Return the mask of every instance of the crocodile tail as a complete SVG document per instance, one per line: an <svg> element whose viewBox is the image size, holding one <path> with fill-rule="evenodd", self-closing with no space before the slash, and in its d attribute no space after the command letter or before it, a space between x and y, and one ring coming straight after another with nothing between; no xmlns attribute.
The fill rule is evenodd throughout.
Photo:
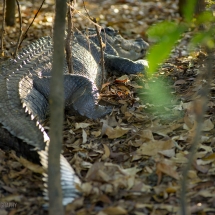
<svg viewBox="0 0 215 215"><path fill-rule="evenodd" d="M80 184L81 183L79 178L76 175L73 169L63 155L61 155L60 158L61 178L61 185L63 197L62 202L63 205L67 205L67 204L72 202L73 200L79 196L80 196L80 194L77 188ZM45 171L43 179L44 181L44 199L48 200L48 191L47 187L48 183L48 177L47 173L48 169L48 152L44 150L38 152L40 156L41 163ZM45 206L45 208L48 207L48 204L43 206Z"/></svg>
<svg viewBox="0 0 215 215"><path fill-rule="evenodd" d="M22 156L34 163L38 163L37 164L41 163L45 171L43 179L44 181L44 189L43 191L44 195L44 199L48 201L48 189L47 191L48 184L47 186L48 178L47 172L48 164L48 152L44 150L38 151L34 150L33 147L10 134L7 130L0 126L0 134L1 138L0 143L0 148L4 150L15 150L15 151L18 156ZM66 205L71 202L80 195L80 194L77 188L80 184L81 183L79 179L76 175L74 171L66 159L65 159L62 154L60 158L61 174L61 184L63 197L62 202L63 205ZM49 204L47 204L43 206L47 209L48 205Z"/></svg>

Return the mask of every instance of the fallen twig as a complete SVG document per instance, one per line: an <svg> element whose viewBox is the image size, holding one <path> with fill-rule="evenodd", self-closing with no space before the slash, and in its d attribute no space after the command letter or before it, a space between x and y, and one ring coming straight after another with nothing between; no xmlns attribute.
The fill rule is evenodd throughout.
<svg viewBox="0 0 215 215"><path fill-rule="evenodd" d="M104 84L104 77L105 70L104 63L105 65L104 58L104 45L102 41L102 38L100 34L100 31L97 25L95 25L95 27L97 35L99 42L101 54L101 60L102 74L102 84ZM93 21L96 22L96 20L94 17Z"/></svg>
<svg viewBox="0 0 215 215"><path fill-rule="evenodd" d="M100 27L97 23L96 23L90 18L86 16L79 11L74 8L74 6L70 5L69 6L73 9L74 13L77 13L87 19L88 19L88 21L97 26Z"/></svg>
<svg viewBox="0 0 215 215"><path fill-rule="evenodd" d="M102 75L102 84L104 84L104 75L105 71L104 62L105 64L104 59L104 45L102 41L102 39L100 33L101 26L98 25L95 18L90 17L90 16L85 6L84 0L83 2L84 8L89 18L94 24L96 31L100 47L101 55L101 59Z"/></svg>

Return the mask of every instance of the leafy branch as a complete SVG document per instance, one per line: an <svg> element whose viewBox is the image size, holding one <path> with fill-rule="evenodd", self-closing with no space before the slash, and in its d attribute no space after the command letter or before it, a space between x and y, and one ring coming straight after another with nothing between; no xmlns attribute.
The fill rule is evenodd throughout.
<svg viewBox="0 0 215 215"><path fill-rule="evenodd" d="M157 41L157 44L153 46L149 49L149 53L146 58L147 58L149 66L148 71L149 76L155 73L159 67L168 57L170 53L177 41L181 38L183 34L191 29L197 29L194 34L189 44L190 47L195 47L200 44L205 50L208 56L206 61L207 66L204 73L206 82L206 86L202 90L201 97L198 101L194 101L195 106L194 113L195 111L197 125L196 126L195 134L191 142L192 147L188 156L188 162L184 168L181 182L180 205L180 213L183 215L187 214L187 203L186 199L187 179L188 173L192 165L194 157L199 141L203 122L205 113L207 109L207 96L210 90L210 83L212 66L212 56L211 52L215 45L213 36L215 33L215 29L211 26L215 21L213 14L209 11L205 11L201 13L196 17L193 15L195 10L196 0L188 0L184 6L183 10L183 14L184 20L180 22L176 22L164 21L157 24L148 29L148 34L150 38ZM163 89L158 89L161 91Z"/></svg>

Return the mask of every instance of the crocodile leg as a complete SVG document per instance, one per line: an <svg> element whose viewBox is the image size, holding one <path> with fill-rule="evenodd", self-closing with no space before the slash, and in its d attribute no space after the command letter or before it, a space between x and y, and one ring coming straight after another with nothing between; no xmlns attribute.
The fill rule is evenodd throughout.
<svg viewBox="0 0 215 215"><path fill-rule="evenodd" d="M92 119L100 118L100 117L104 116L112 111L112 107L102 106L98 104L99 95L97 87L88 79L82 76L76 75L71 75L67 74L69 75L64 75L64 81L65 103L65 109L68 113L72 115L77 113L81 115L81 116L85 116ZM34 81L34 88L39 92L40 92L48 101L50 88L49 89L50 81L50 77L36 78L35 76Z"/></svg>
<svg viewBox="0 0 215 215"><path fill-rule="evenodd" d="M108 72L114 74L118 75L129 74L127 75L132 74L145 73L146 71L145 67L148 67L148 64L146 60L143 60L133 61L126 58L123 58L119 56L115 56L107 54L104 55L105 63L105 67Z"/></svg>

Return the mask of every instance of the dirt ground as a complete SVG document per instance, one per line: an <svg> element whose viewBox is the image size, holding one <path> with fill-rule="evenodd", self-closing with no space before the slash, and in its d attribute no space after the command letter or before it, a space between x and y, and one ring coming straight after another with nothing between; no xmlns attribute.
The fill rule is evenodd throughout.
<svg viewBox="0 0 215 215"><path fill-rule="evenodd" d="M196 122L195 115L195 106L200 97L199 92L207 84L201 75L206 65L206 53L198 46L190 52L188 44L194 32L191 30L185 33L172 51L170 56L151 80L143 75L137 75L117 77L108 77L101 93L102 101L115 106L112 114L102 119L77 121L74 117L65 116L65 123L63 153L72 166L83 183L80 189L82 196L66 207L66 214L74 214L81 215L90 214L107 215L121 215L125 214L138 215L152 214L154 215L175 214L179 213L180 187L183 167L187 163L189 150L195 135ZM164 20L179 22L180 18L177 12L177 1L169 0L151 1L119 0L85 1L85 7L80 0L74 12L74 28L81 29L93 26L87 17L86 9L89 15L96 18L98 23L103 26L110 26L118 30L126 38L142 37L152 46L154 42L147 35L147 29L152 25ZM0 215L11 215L15 214L24 215L47 214L43 207L44 202L42 190L43 188L42 175L35 170L40 167L16 156L13 151L0 151ZM211 86L207 104L208 108L203 121L202 130L193 164L188 174L187 191L188 207L190 214L215 215L215 157L214 148L215 144L214 129L215 118L214 113L215 103L214 91L215 81L211 76ZM52 35L52 28L54 17L54 4L53 0L47 0L40 11L22 44L21 49L41 36ZM15 49L19 32L18 11L16 17L16 25L5 29L4 45L5 49L4 56L0 58L0 62L4 61L11 57ZM24 32L38 10L41 3L37 1L20 1L23 23L22 28ZM162 83L156 85L168 93L160 94L156 97L151 96L154 83ZM0 23L2 23L2 1L0 7ZM155 101L161 100L161 104ZM46 127L48 131L48 122Z"/></svg>

